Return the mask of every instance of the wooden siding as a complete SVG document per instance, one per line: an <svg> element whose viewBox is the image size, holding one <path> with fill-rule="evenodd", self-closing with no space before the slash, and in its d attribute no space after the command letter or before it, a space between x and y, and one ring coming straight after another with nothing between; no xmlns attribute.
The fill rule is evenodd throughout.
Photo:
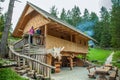
<svg viewBox="0 0 120 80"><path fill-rule="evenodd" d="M49 49L55 47L65 47L63 51L73 52L80 53L88 53L88 45L81 44L75 43L65 40L55 37L48 35L47 34L46 41L46 48Z"/></svg>
<svg viewBox="0 0 120 80"><path fill-rule="evenodd" d="M26 27L25 25L24 33L27 33L30 29L32 25L34 28L34 29L38 27L42 26L48 23L48 22L49 21L44 18L42 18L44 17L39 14L36 15L31 19L27 22Z"/></svg>

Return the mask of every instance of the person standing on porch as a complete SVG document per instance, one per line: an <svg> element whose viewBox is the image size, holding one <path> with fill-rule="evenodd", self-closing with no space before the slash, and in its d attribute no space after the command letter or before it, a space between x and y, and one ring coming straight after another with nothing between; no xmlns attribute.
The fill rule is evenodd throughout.
<svg viewBox="0 0 120 80"><path fill-rule="evenodd" d="M32 45L33 41L33 38L34 30L33 25L29 31L29 41Z"/></svg>
<svg viewBox="0 0 120 80"><path fill-rule="evenodd" d="M38 44L42 45L43 43L43 37L41 27L39 27L36 31L36 32L39 36L38 40Z"/></svg>

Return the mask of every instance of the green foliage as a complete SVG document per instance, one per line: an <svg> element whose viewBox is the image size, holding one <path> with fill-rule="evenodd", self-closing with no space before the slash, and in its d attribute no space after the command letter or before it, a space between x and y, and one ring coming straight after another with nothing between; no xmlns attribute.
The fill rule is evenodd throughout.
<svg viewBox="0 0 120 80"><path fill-rule="evenodd" d="M3 59L0 59L0 66L1 66L5 63L7 63L7 61Z"/></svg>
<svg viewBox="0 0 120 80"><path fill-rule="evenodd" d="M4 15L1 15L0 18L0 32L2 32L4 28L5 18L4 20Z"/></svg>
<svg viewBox="0 0 120 80"><path fill-rule="evenodd" d="M86 9L84 11L83 19L84 21L88 21L90 17L89 11Z"/></svg>
<svg viewBox="0 0 120 80"><path fill-rule="evenodd" d="M101 33L102 29L101 22L97 22L94 27L94 29L93 27L94 33L93 38L97 41L98 41L97 45L99 46L100 44L101 38L100 38L102 34Z"/></svg>
<svg viewBox="0 0 120 80"><path fill-rule="evenodd" d="M0 80L26 80L28 79L21 78L16 72L9 68L1 68L0 71Z"/></svg>
<svg viewBox="0 0 120 80"><path fill-rule="evenodd" d="M79 24L81 20L81 15L80 17L81 13L80 10L78 6L73 6L75 7L70 10L66 11L65 10L63 7L61 14L60 15L60 19L61 19L67 22L75 27Z"/></svg>
<svg viewBox="0 0 120 80"><path fill-rule="evenodd" d="M113 47L119 49L120 49L120 5L116 4L115 3L112 7L111 16L111 32L112 38L111 42Z"/></svg>
<svg viewBox="0 0 120 80"><path fill-rule="evenodd" d="M0 40L2 36L2 32L0 32Z"/></svg>
<svg viewBox="0 0 120 80"><path fill-rule="evenodd" d="M66 21L67 17L66 11L63 7L61 14L60 15L60 19Z"/></svg>
<svg viewBox="0 0 120 80"><path fill-rule="evenodd" d="M102 64L106 61L106 58L110 55L112 51L108 50L106 50L98 48L90 48L89 52L87 56L88 56L88 59L89 61L96 60L100 61Z"/></svg>
<svg viewBox="0 0 120 80"><path fill-rule="evenodd" d="M102 25L101 35L100 40L101 38L100 42L100 46L104 48L110 47L111 36L109 30L110 32L110 17L109 13L105 7L102 7L101 10L100 14L101 12L101 27Z"/></svg>
<svg viewBox="0 0 120 80"><path fill-rule="evenodd" d="M78 27L76 26L80 23L81 19L81 16L80 18L81 13L79 7L78 6L74 6L74 8L72 8L71 13L72 19L72 23L71 24L76 27Z"/></svg>
<svg viewBox="0 0 120 80"><path fill-rule="evenodd" d="M78 55L77 58L81 59L85 58L81 55Z"/></svg>
<svg viewBox="0 0 120 80"><path fill-rule="evenodd" d="M113 64L118 67L120 68L120 63L117 63L117 61L120 61L120 51L116 51L113 56Z"/></svg>
<svg viewBox="0 0 120 80"><path fill-rule="evenodd" d="M6 13L1 15L0 16L0 40L1 42L2 33L4 30L5 22L7 13L6 15Z"/></svg>
<svg viewBox="0 0 120 80"><path fill-rule="evenodd" d="M52 6L52 8L50 8L50 14L54 16L54 17L58 17L58 12L56 7L54 6L56 5Z"/></svg>
<svg viewBox="0 0 120 80"><path fill-rule="evenodd" d="M92 12L91 13L89 17L90 21L97 22L99 21L99 19L96 13Z"/></svg>

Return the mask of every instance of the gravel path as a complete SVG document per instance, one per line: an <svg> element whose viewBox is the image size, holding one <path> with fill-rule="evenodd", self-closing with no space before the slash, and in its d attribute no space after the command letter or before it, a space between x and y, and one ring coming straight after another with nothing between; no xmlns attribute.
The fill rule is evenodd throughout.
<svg viewBox="0 0 120 80"><path fill-rule="evenodd" d="M112 61L112 56L113 58L114 50L106 60L105 64L110 64Z"/></svg>
<svg viewBox="0 0 120 80"><path fill-rule="evenodd" d="M55 80L94 80L96 79L92 79L88 78L88 72L86 68L87 67L74 67L73 70L70 70L70 68L62 68L61 72L60 73L56 73L52 74L52 79Z"/></svg>

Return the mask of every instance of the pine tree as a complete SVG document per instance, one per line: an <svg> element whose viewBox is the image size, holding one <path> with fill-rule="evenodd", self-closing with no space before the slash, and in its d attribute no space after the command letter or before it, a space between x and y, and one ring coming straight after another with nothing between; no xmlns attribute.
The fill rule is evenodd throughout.
<svg viewBox="0 0 120 80"><path fill-rule="evenodd" d="M95 23L99 21L99 19L96 13L95 12L91 12L90 17L89 15L89 20L95 22Z"/></svg>
<svg viewBox="0 0 120 80"><path fill-rule="evenodd" d="M112 2L115 4L112 6L111 17L111 32L112 38L111 43L113 47L118 49L119 47L120 49L120 1L118 2Z"/></svg>
<svg viewBox="0 0 120 80"><path fill-rule="evenodd" d="M50 14L54 16L54 17L58 17L58 13L59 13L56 7L54 6L56 5L52 6L52 8L50 8Z"/></svg>
<svg viewBox="0 0 120 80"><path fill-rule="evenodd" d="M84 10L83 21L88 21L90 16L89 11L86 9Z"/></svg>
<svg viewBox="0 0 120 80"><path fill-rule="evenodd" d="M111 39L110 30L110 17L109 13L105 7L102 7L101 10L100 14L101 12L101 29L102 27L101 33L101 37L99 38L101 38L100 42L100 46L104 48L112 46L110 44Z"/></svg>
<svg viewBox="0 0 120 80"><path fill-rule="evenodd" d="M99 40L99 34L101 31L99 29L99 19L97 15L95 14L97 13L91 12L90 16L89 17L89 21L93 23L94 24L92 28L91 26L91 30L93 30L93 34L92 37L99 42L100 38Z"/></svg>
<svg viewBox="0 0 120 80"><path fill-rule="evenodd" d="M80 10L78 6L74 6L74 9L73 7L71 11L72 21L72 25L76 27L77 27L81 20L81 15L80 17L81 13Z"/></svg>
<svg viewBox="0 0 120 80"><path fill-rule="evenodd" d="M60 19L64 21L66 21L67 17L66 11L63 7L61 14L60 15Z"/></svg>
<svg viewBox="0 0 120 80"><path fill-rule="evenodd" d="M69 9L67 12L67 16L66 21L67 22L72 25L72 13Z"/></svg>

